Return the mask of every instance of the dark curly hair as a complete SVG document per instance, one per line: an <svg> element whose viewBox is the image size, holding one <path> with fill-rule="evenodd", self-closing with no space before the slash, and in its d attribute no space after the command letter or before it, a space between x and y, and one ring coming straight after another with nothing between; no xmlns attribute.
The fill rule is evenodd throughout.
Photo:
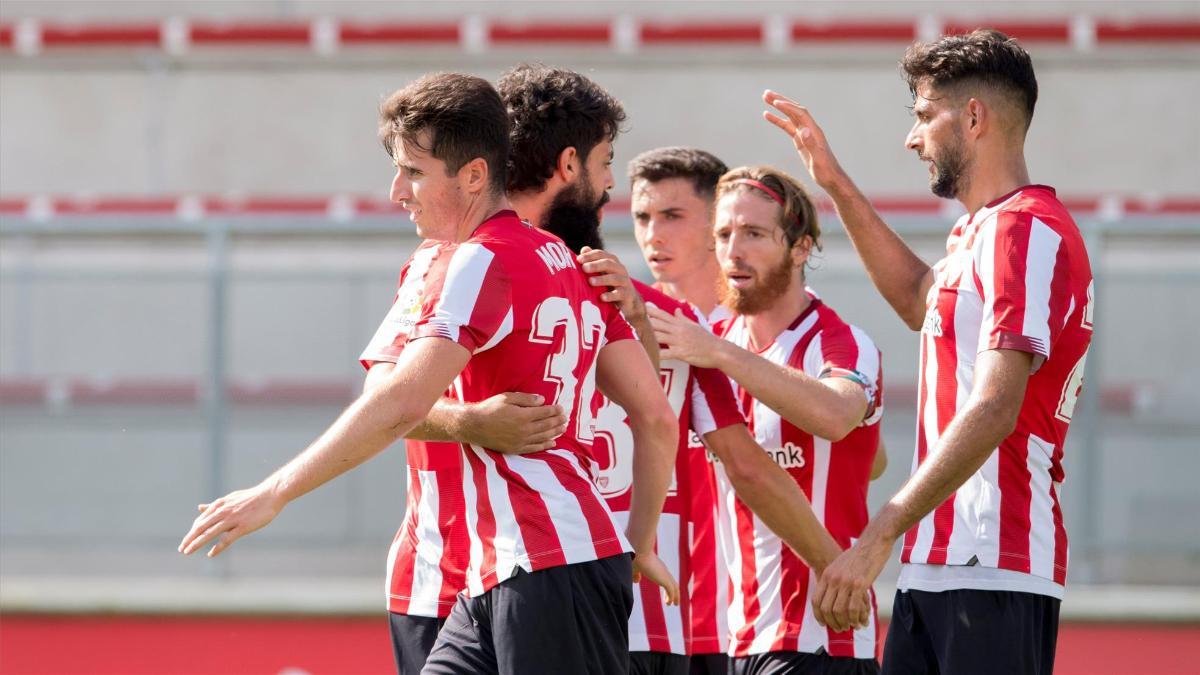
<svg viewBox="0 0 1200 675"><path fill-rule="evenodd" d="M914 95L921 84L927 82L937 89L944 90L970 83L976 83L995 88L1015 98L1014 102L1025 115L1025 127L1031 121L1038 94L1038 87L1030 55L1016 40L1001 32L991 29L981 28L967 34L944 36L931 43L915 43L909 47L900 63L907 84Z"/></svg>
<svg viewBox="0 0 1200 675"><path fill-rule="evenodd" d="M717 157L705 151L693 148L676 146L652 149L638 155L629 163L627 171L631 185L642 179L652 183L672 178L683 178L691 180L695 191L698 196L711 200L714 196L717 183L721 177L728 169L727 165Z"/></svg>
<svg viewBox="0 0 1200 675"><path fill-rule="evenodd" d="M506 180L509 120L499 95L489 82L476 76L454 73L427 74L390 95L379 108L379 137L386 151L393 157L398 143L407 148L417 148L444 162L449 175L454 175L466 163L476 158L483 158L487 164L489 187L495 195L503 192ZM430 147L421 147L416 139L423 130L430 130Z"/></svg>
<svg viewBox="0 0 1200 675"><path fill-rule="evenodd" d="M582 163L586 161L591 150L603 140L614 140L626 118L625 112L618 101L591 80L573 71L536 64L521 64L503 74L497 82L497 88L507 109L511 124L507 190L514 192L542 188L552 175L559 155L568 147L574 147Z"/></svg>

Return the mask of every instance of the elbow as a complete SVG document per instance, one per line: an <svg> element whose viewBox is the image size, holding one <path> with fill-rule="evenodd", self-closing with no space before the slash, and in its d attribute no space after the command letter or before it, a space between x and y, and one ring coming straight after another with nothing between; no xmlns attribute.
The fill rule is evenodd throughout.
<svg viewBox="0 0 1200 675"><path fill-rule="evenodd" d="M900 312L901 318L909 329L915 332L920 332L923 328L927 311L925 305L921 304L906 308L904 312Z"/></svg>
<svg viewBox="0 0 1200 675"><path fill-rule="evenodd" d="M823 424L821 429L816 431L816 435L832 442L838 442L844 439L859 426L862 420L861 415L853 416L844 411L832 411L823 417L827 422Z"/></svg>
<svg viewBox="0 0 1200 675"><path fill-rule="evenodd" d="M1010 400L1006 398L988 397L977 401L975 407L976 418L985 423L997 444L1016 430L1022 400Z"/></svg>

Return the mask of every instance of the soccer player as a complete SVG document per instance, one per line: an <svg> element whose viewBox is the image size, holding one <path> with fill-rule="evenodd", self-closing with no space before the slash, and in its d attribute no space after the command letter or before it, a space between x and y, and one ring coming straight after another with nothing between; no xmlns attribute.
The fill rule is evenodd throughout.
<svg viewBox="0 0 1200 675"><path fill-rule="evenodd" d="M648 310L667 359L680 359L698 367L721 369L737 386L737 393L757 441L806 493L819 520L842 548L848 547L867 522L867 490L878 442L881 401L881 361L879 352L864 331L848 324L804 286L804 266L820 235L813 204L797 180L770 167L743 167L724 174L716 188L716 253L724 279L724 300L735 316L716 325L717 337L678 314ZM855 599L857 630L833 630L818 625L808 603L818 576L834 557L802 559L748 509L723 470L718 470L722 545L734 586L729 611L733 673L870 673L878 670L875 654L875 613L869 588Z"/></svg>
<svg viewBox="0 0 1200 675"><path fill-rule="evenodd" d="M633 197L631 205L636 239L655 278L655 287L675 299L687 303L706 316L710 324L733 316L728 308L720 303L721 271L716 259L713 232L716 186L728 167L718 157L699 149L683 147L664 147L643 152L630 162L628 171ZM695 499L692 505L693 542L690 561L692 582L689 597L691 635L689 641L693 675L723 674L728 671L727 600L725 589L729 579L717 543L714 516L716 493L703 502ZM744 457L752 466L740 466L724 457L725 474L730 477L738 496L746 495L752 510L767 520L754 505L753 496L765 493L764 485L745 485L741 473L757 477L774 475L794 491L800 490L782 468L762 452ZM873 481L886 469L886 454L881 437L871 475ZM704 446L696 435L689 435L692 451L703 451ZM715 491L715 476L710 467L704 467L710 490ZM773 496L772 501L782 504L783 500ZM710 441L709 446L721 450Z"/></svg>
<svg viewBox="0 0 1200 675"><path fill-rule="evenodd" d="M908 326L921 335L917 441L912 478L873 518L855 545L826 570L813 604L817 617L834 627L848 624L846 599L873 583L898 537L904 536L901 573L884 655L885 672L1051 673L1068 555L1059 492L1063 477L1064 442L1081 387L1084 364L1093 329L1093 287L1089 259L1077 226L1051 187L1030 184L1023 149L1038 93L1031 57L1016 41L995 30L982 29L911 46L900 63L913 96L915 121L905 144L929 164L930 190L939 197L958 200L968 211L950 230L946 256L931 267L920 259L881 219L841 167L820 128L806 109L774 92L766 92L767 119L788 134L813 178L830 196L874 284Z"/></svg>
<svg viewBox="0 0 1200 675"><path fill-rule="evenodd" d="M381 133L397 167L391 197L408 209L421 237L458 244L440 253L426 277L421 314L388 378L367 390L317 441L261 484L226 496L205 507L179 548L188 554L217 539L209 555L217 555L239 538L269 523L288 502L363 462L415 427L449 386L462 401L479 401L508 390L537 394L567 410L572 424L551 450L514 457L476 446L462 446L470 554L466 596L460 596L425 666L425 672L623 672L627 667L626 643L631 551L635 570L676 592L654 550L654 532L674 461L675 421L642 349L623 318L588 285L560 241L517 220L504 197L509 125L502 101L488 82L468 75L440 74L424 77L392 95L381 110ZM602 391L630 409L637 443L632 511L625 539L590 479L590 427L592 388L598 380Z"/></svg>
<svg viewBox="0 0 1200 675"><path fill-rule="evenodd" d="M604 251L600 234L601 210L613 183L610 165L613 141L624 114L619 103L591 80L571 71L540 66L518 66L501 77L497 86L507 105L513 125L508 194L518 212L538 226L561 237L569 248L580 253L579 259L593 284L610 287L602 297L617 303L631 322L642 322L651 341L654 337L645 315L647 304L688 312L690 308L629 277L619 260ZM801 490L768 459L746 428L727 380L720 372L696 370L677 360L661 363L662 382L679 421L680 443L673 486L659 522L658 550L672 573L682 578L691 561L687 530L695 525L692 512L710 513L713 503L704 452L699 448L688 449L687 439L694 430L732 467L731 472L752 507L794 547L806 555L832 559L841 549L817 521ZM630 618L631 672L668 674L687 672L691 598L682 592L683 607L664 605L655 586L644 581L633 586L635 606ZM633 447L626 410L607 399L596 417L597 484L620 519L629 513L629 485ZM715 596L723 592L714 579L700 594Z"/></svg>

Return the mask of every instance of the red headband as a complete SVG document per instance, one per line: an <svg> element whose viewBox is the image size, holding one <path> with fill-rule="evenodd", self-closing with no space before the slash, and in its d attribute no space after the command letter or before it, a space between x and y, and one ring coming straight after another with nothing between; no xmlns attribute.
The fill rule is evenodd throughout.
<svg viewBox="0 0 1200 675"><path fill-rule="evenodd" d="M734 185L742 184L751 186L763 192L779 205L782 208L786 208L784 201L780 195L763 183L757 180L746 178L733 181Z"/></svg>

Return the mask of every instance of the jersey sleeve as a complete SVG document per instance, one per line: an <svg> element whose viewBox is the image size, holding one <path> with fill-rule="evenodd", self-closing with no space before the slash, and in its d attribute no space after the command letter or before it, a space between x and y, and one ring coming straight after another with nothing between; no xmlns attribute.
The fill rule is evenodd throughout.
<svg viewBox="0 0 1200 675"><path fill-rule="evenodd" d="M1051 346L1063 328L1071 299L1066 276L1069 269L1061 236L1049 226L1031 214L1023 212L1002 212L996 216L995 226L980 232L982 240L975 250L975 266L976 282L982 298L982 324L980 328L978 350L1011 349L1034 354L1034 369L1050 356Z"/></svg>
<svg viewBox="0 0 1200 675"><path fill-rule="evenodd" d="M483 351L495 345L513 331L513 292L511 278L495 253L484 245L476 243L466 243L458 246L451 254L440 256L433 264L427 278L420 317L412 328L408 341L429 337L438 337L454 341L473 353Z"/></svg>
<svg viewBox="0 0 1200 675"><path fill-rule="evenodd" d="M605 344L621 340L632 339L637 339L636 333L615 304L607 302L602 302L605 314Z"/></svg>
<svg viewBox="0 0 1200 675"><path fill-rule="evenodd" d="M858 327L847 324L842 324L822 330L813 338L804 354L802 368L805 373L817 379L840 378L852 381L862 387L867 398L867 407L861 426L868 426L881 420L883 410L882 395L882 362L881 353L867 334Z"/></svg>

